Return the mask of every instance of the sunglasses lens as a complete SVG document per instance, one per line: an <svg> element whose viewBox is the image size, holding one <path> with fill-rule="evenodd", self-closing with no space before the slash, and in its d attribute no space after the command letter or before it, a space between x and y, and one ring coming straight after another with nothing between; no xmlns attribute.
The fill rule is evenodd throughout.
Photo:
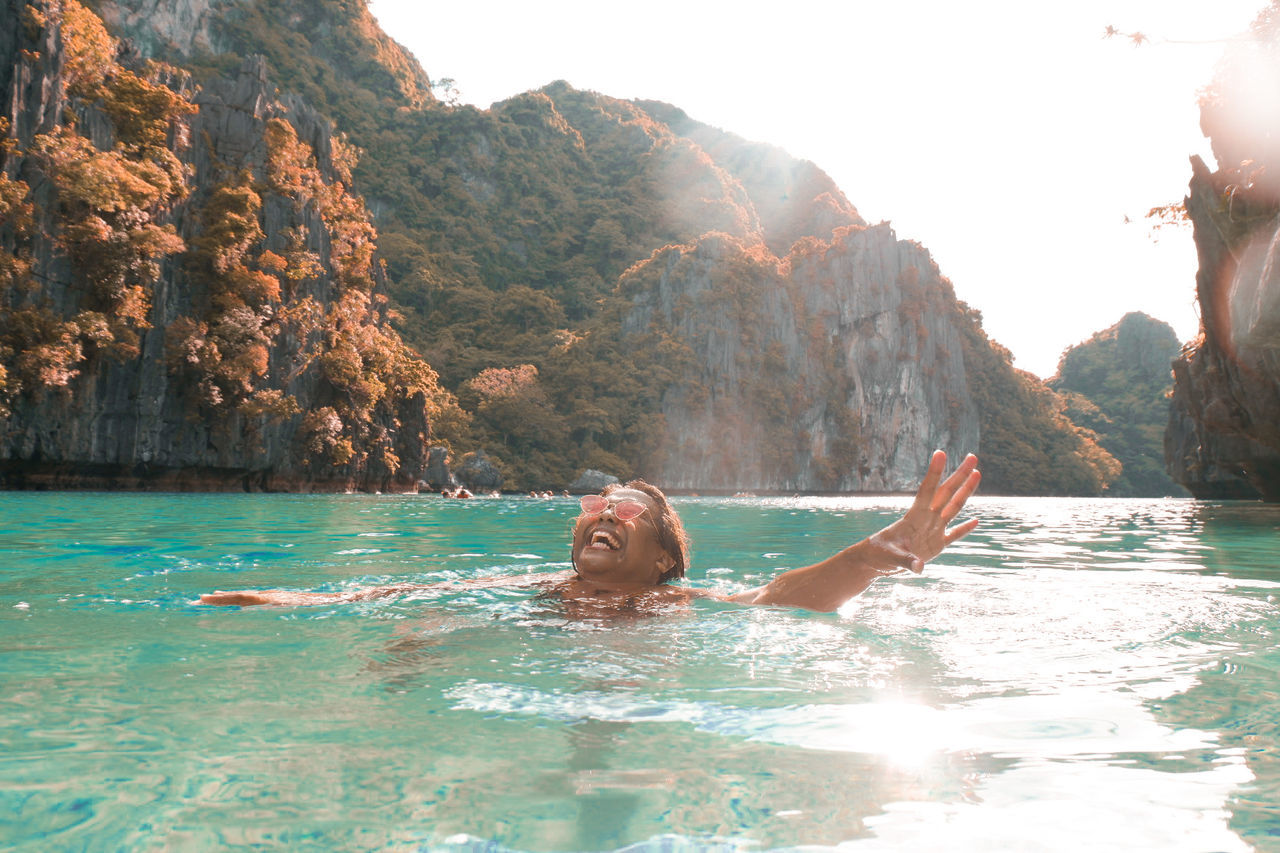
<svg viewBox="0 0 1280 853"><path fill-rule="evenodd" d="M614 506L614 510L615 514L619 519L624 521L633 519L639 516L645 511L645 507L640 503L632 501L623 501Z"/></svg>
<svg viewBox="0 0 1280 853"><path fill-rule="evenodd" d="M603 496L597 495L585 495L580 500L580 505L584 512L591 514L602 513L609 503Z"/></svg>

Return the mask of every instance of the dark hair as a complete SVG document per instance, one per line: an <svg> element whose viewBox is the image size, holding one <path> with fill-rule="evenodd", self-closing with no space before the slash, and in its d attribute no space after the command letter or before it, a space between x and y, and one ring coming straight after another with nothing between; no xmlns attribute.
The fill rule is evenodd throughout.
<svg viewBox="0 0 1280 853"><path fill-rule="evenodd" d="M601 492L606 496L619 489L625 488L640 491L652 499L659 509L657 517L653 519L658 535L658 543L674 561L674 566L659 578L659 583L666 583L674 579L684 577L690 561L690 543L682 522L675 510L660 489L640 479L635 479L621 485L615 483L607 486Z"/></svg>

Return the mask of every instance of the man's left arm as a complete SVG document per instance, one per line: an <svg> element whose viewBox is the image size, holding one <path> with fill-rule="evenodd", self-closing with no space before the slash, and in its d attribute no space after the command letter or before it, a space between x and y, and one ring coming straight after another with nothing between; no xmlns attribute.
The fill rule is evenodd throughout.
<svg viewBox="0 0 1280 853"><path fill-rule="evenodd" d="M905 569L918 573L947 546L971 532L978 524L976 518L948 528L976 489L981 478L975 455L968 455L955 472L943 480L947 457L943 451L936 451L911 507L904 516L887 527L818 563L785 572L767 584L726 598L740 603L794 606L822 612L833 611L868 588L875 579Z"/></svg>

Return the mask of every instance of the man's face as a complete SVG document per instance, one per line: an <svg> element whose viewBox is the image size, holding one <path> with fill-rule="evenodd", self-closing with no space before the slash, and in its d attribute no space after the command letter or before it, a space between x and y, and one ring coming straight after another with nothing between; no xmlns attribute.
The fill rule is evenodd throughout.
<svg viewBox="0 0 1280 853"><path fill-rule="evenodd" d="M649 496L637 490L624 488L610 492L605 498L610 505L597 514L582 513L575 524L572 548L573 561L578 574L584 580L625 585L657 585L662 575L674 565L674 559L660 546L656 524L659 508ZM645 511L634 518L622 520L617 517L615 506L623 501L636 502L645 507Z"/></svg>

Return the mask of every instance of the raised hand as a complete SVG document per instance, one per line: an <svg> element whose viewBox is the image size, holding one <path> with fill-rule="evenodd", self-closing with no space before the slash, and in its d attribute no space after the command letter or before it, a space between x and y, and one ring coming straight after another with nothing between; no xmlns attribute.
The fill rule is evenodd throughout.
<svg viewBox="0 0 1280 853"><path fill-rule="evenodd" d="M878 571L889 573L898 568L905 568L918 573L947 546L971 532L978 524L978 519L971 519L954 527L948 528L975 491L981 479L974 454L967 455L956 471L942 481L947 459L945 452L940 450L933 454L927 471L911 507L903 517L872 536L869 541L873 547L872 556Z"/></svg>
<svg viewBox="0 0 1280 853"><path fill-rule="evenodd" d="M729 596L727 600L745 603L797 606L820 611L834 610L869 587L879 577L907 568L919 574L927 562L938 555L945 547L973 530L978 521L972 520L948 528L975 490L981 478L974 455L967 456L956 471L944 481L942 475L946 465L946 453L937 450L931 458L927 472L910 508L903 517L867 539L862 540L815 564L785 572L763 586Z"/></svg>

